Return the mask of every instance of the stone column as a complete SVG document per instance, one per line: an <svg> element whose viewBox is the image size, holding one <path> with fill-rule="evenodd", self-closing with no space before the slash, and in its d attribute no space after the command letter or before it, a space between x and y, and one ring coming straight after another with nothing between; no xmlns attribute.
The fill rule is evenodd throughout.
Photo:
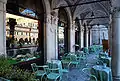
<svg viewBox="0 0 120 81"><path fill-rule="evenodd" d="M55 39L54 37L55 41L55 59L58 59L58 17L54 17L53 20L54 18L53 22L55 23L53 23L55 28L54 32L55 31L54 35L55 33Z"/></svg>
<svg viewBox="0 0 120 81"><path fill-rule="evenodd" d="M50 23L52 23L51 19L51 15L49 14L48 13L46 20L46 49L47 53L46 51L47 60L52 60L50 59L55 56L52 54L55 54L55 50L54 52L55 47L53 46L55 46L54 43L55 45L54 40L54 29L52 28L52 24Z"/></svg>
<svg viewBox="0 0 120 81"><path fill-rule="evenodd" d="M75 22L73 21L74 22L70 24L73 26L70 26L70 52L75 52Z"/></svg>
<svg viewBox="0 0 120 81"><path fill-rule="evenodd" d="M88 28L88 48L91 44L91 35L90 28Z"/></svg>
<svg viewBox="0 0 120 81"><path fill-rule="evenodd" d="M79 47L81 50L81 28L79 26Z"/></svg>
<svg viewBox="0 0 120 81"><path fill-rule="evenodd" d="M113 81L120 81L120 8L115 8L115 9L112 16L112 71Z"/></svg>
<svg viewBox="0 0 120 81"><path fill-rule="evenodd" d="M88 38L89 34L89 31L87 26L86 35L86 47L90 46L89 45L89 36Z"/></svg>
<svg viewBox="0 0 120 81"><path fill-rule="evenodd" d="M87 29L85 23L84 25L84 47L87 47L87 43L86 45L87 39Z"/></svg>
<svg viewBox="0 0 120 81"><path fill-rule="evenodd" d="M112 54L112 22L111 24L112 20L112 15L110 15L110 20L109 24L110 24L108 27L108 37L109 49L109 53L111 57Z"/></svg>
<svg viewBox="0 0 120 81"><path fill-rule="evenodd" d="M58 22L57 11L53 11L52 13L47 15L46 22L46 42L47 56L47 60L56 59L58 59L58 47L57 36L57 32Z"/></svg>
<svg viewBox="0 0 120 81"><path fill-rule="evenodd" d="M6 6L7 0L0 0L0 55L3 54L6 56L6 27L5 22L6 14L5 16L6 12Z"/></svg>
<svg viewBox="0 0 120 81"><path fill-rule="evenodd" d="M81 48L85 47L84 46L83 42L84 44L84 29L82 25L81 27L81 33L80 31L81 35Z"/></svg>

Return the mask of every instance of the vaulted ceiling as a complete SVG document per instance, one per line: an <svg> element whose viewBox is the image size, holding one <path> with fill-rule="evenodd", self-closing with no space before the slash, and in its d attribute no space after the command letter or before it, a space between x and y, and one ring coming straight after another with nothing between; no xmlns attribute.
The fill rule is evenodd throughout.
<svg viewBox="0 0 120 81"><path fill-rule="evenodd" d="M60 2L55 5L58 5L59 3L64 1L68 4L65 6L74 5L75 5L88 2L97 1L102 1L100 2L92 3L88 4L84 4L76 6L69 7L70 9L71 15L72 13L73 20L77 17L81 19L83 19L83 21L85 21L89 24L104 24L104 25L108 23L109 23L109 19L111 7L111 5L110 1L106 0L108 1L102 0L57 0L55 1ZM87 18L91 18L92 13L94 13L94 18L92 19L85 19ZM104 18L98 18L100 17L106 17Z"/></svg>

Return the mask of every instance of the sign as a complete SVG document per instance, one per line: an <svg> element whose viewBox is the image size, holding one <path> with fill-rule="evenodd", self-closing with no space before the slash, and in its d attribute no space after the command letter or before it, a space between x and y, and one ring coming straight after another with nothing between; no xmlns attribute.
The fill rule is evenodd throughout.
<svg viewBox="0 0 120 81"><path fill-rule="evenodd" d="M26 8L26 9L20 7L19 10L20 14L32 17L37 18L36 13L31 10Z"/></svg>

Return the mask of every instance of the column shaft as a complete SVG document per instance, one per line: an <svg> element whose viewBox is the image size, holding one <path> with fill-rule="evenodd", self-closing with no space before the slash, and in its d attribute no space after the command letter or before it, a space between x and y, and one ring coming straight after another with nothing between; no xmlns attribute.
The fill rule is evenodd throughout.
<svg viewBox="0 0 120 81"><path fill-rule="evenodd" d="M84 47L87 47L87 43L86 45L87 41L87 32L85 24L84 26Z"/></svg>
<svg viewBox="0 0 120 81"><path fill-rule="evenodd" d="M6 29L5 20L6 14L5 16L6 12L6 0L2 0L4 1L0 0L0 54L5 54L6 57Z"/></svg>
<svg viewBox="0 0 120 81"><path fill-rule="evenodd" d="M90 46L90 41L91 43L90 39L91 41L90 32L90 28L88 31L88 46Z"/></svg>
<svg viewBox="0 0 120 81"><path fill-rule="evenodd" d="M113 18L112 23L112 69L113 81L120 81L120 11L116 11L113 15L113 16L112 20Z"/></svg>

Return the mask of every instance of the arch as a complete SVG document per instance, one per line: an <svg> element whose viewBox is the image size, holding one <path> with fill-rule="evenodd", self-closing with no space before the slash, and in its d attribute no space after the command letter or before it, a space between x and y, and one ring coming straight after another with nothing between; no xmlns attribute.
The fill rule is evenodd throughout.
<svg viewBox="0 0 120 81"><path fill-rule="evenodd" d="M90 10L88 8L84 6L79 6L81 7L77 6L73 14L73 19L77 18L75 17L80 17L80 14L84 12ZM81 10L81 11L80 12L80 10Z"/></svg>
<svg viewBox="0 0 120 81"><path fill-rule="evenodd" d="M71 50L71 44L70 46L71 42L70 43L71 39L71 33L70 35L71 31L70 29L72 28L72 18L70 8L64 8L64 9L66 13L67 18L67 22L68 26L67 24L68 28L68 31L67 29L68 35L68 51ZM66 1L62 0L63 1L57 0L53 0L51 6L52 4L52 9L58 7L65 5L68 5ZM58 10L58 9L57 8L57 10ZM58 14L59 14L59 13L58 12Z"/></svg>
<svg viewBox="0 0 120 81"><path fill-rule="evenodd" d="M97 6L99 5L99 6L104 10L98 9L102 11L107 15L109 15L109 12L105 6L106 5L101 4L103 3L98 3ZM94 6L96 7L95 4Z"/></svg>
<svg viewBox="0 0 120 81"><path fill-rule="evenodd" d="M62 0L63 1L57 0L52 0L52 4L50 5L52 5L51 9L65 5L68 5L66 1ZM72 17L71 13L70 8L64 8L67 14L67 15L69 26L69 28L72 23Z"/></svg>
<svg viewBox="0 0 120 81"><path fill-rule="evenodd" d="M64 22L65 25L63 31L64 29L64 33L63 40L65 41L61 43L64 43L64 53L71 51L70 50L70 22L69 11L68 13L67 9L59 9L58 13L59 11L58 15L60 23L61 21ZM59 54L58 57L59 58L61 54ZM58 35L59 36L59 32ZM58 28L59 28L59 27L58 26ZM59 38L60 37L58 37L58 38ZM59 42L59 44L60 44L60 43ZM59 47L58 46L58 48L59 48Z"/></svg>
<svg viewBox="0 0 120 81"><path fill-rule="evenodd" d="M42 0L43 5L44 9L44 12L46 12L46 16L48 14L50 14L51 10L49 1L47 0Z"/></svg>

